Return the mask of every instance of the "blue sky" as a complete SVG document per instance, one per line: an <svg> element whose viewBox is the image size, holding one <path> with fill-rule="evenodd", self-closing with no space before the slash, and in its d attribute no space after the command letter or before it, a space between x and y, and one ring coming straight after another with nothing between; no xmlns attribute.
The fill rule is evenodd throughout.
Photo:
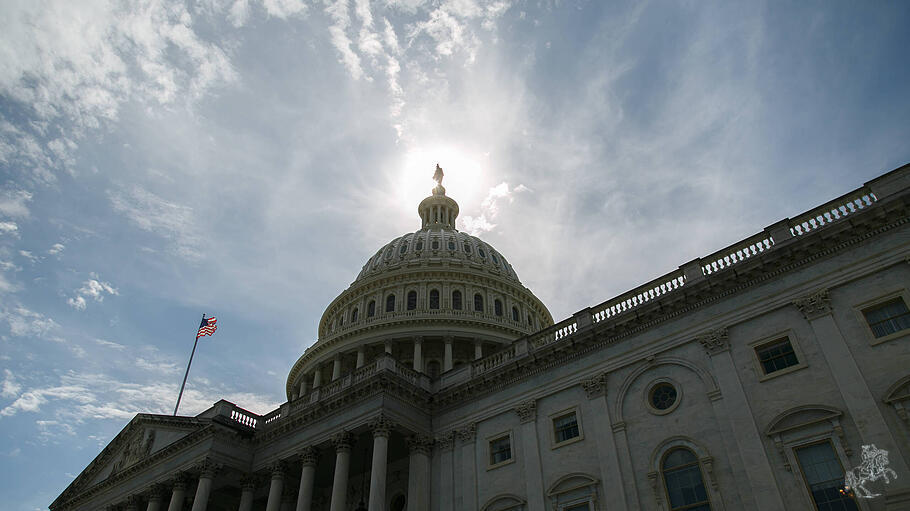
<svg viewBox="0 0 910 511"><path fill-rule="evenodd" d="M420 226L415 207L429 191L436 161L446 170L445 186L462 208L457 227L486 239L508 257L522 280L559 320L843 193L910 160L910 106L906 2L647 2L408 0L302 2L297 0L102 1L2 0L0 22L0 469L0 491L12 510L44 509L136 412L170 413L201 313L218 316L219 332L200 342L181 412L198 413L222 397L262 414L282 403L285 373L314 338L320 313L382 244Z"/></svg>

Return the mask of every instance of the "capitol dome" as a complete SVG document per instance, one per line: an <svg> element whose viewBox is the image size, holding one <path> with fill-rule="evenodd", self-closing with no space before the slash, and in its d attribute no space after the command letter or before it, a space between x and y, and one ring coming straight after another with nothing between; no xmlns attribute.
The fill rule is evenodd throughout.
<svg viewBox="0 0 910 511"><path fill-rule="evenodd" d="M434 190L417 206L422 229L398 237L381 247L363 266L353 283L328 305L320 321L317 340L295 363L288 376L287 391L289 400L356 370L385 353L434 379L449 370L489 354L519 338L553 324L552 316L544 304L522 284L508 260L495 248L478 238L455 230L455 221L459 212L457 202L444 194L442 169L437 165Z"/></svg>

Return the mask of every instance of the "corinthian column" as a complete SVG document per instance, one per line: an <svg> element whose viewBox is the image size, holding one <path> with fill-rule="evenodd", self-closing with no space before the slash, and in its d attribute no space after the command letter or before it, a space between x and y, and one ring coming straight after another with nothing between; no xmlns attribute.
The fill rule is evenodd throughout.
<svg viewBox="0 0 910 511"><path fill-rule="evenodd" d="M352 437L350 433L343 431L334 437L333 440L336 452L336 458L330 511L347 511L346 499L347 497L347 487Z"/></svg>
<svg viewBox="0 0 910 511"><path fill-rule="evenodd" d="M192 507L192 511L206 511L207 505L214 477L219 466L206 459L199 467L201 470Z"/></svg>
<svg viewBox="0 0 910 511"><path fill-rule="evenodd" d="M285 467L283 463L277 462L272 467L272 471L271 482L267 502L266 511L279 511L283 488L283 483L285 472Z"/></svg>
<svg viewBox="0 0 910 511"><path fill-rule="evenodd" d="M254 499L254 494L256 486L256 481L255 477L251 475L246 475L241 480L241 488L242 492L238 511L252 511Z"/></svg>
<svg viewBox="0 0 910 511"><path fill-rule="evenodd" d="M179 474L174 480L171 498L168 509L168 511L181 511L184 503L187 485L185 477L183 474Z"/></svg>
<svg viewBox="0 0 910 511"><path fill-rule="evenodd" d="M163 498L163 488L159 485L154 485L149 494L147 507L145 511L160 511Z"/></svg>
<svg viewBox="0 0 910 511"><path fill-rule="evenodd" d="M381 415L370 424L373 431L374 438L371 473L368 511L385 511L385 499L388 443L393 425L393 423L385 417Z"/></svg>
<svg viewBox="0 0 910 511"><path fill-rule="evenodd" d="M407 439L409 454L407 511L424 511L430 508L430 464L429 457L433 443L431 438L421 435L414 435Z"/></svg>
<svg viewBox="0 0 910 511"><path fill-rule="evenodd" d="M311 511L313 493L315 472L316 464L318 460L318 450L313 447L306 447L300 453L302 461L302 469L296 511Z"/></svg>

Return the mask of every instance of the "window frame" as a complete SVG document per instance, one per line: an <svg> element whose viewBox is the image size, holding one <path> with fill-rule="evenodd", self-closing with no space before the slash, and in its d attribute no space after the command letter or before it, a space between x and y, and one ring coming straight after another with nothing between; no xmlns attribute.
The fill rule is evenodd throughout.
<svg viewBox="0 0 910 511"><path fill-rule="evenodd" d="M484 298L481 293L475 293L473 299L473 306L472 308L473 312L485 313L485 309ZM479 298L480 309L478 309L478 296Z"/></svg>
<svg viewBox="0 0 910 511"><path fill-rule="evenodd" d="M861 303L855 304L853 307L858 319L866 333L869 343L873 346L887 342L910 335L910 329L906 329L895 332L882 337L876 337L865 315L865 311L869 309L886 303L898 298L902 299L905 305L910 311L910 295L906 288L900 288L878 297Z"/></svg>
<svg viewBox="0 0 910 511"><path fill-rule="evenodd" d="M433 310L437 310L441 309L441 294L438 288L431 288L428 293L428 309ZM435 292L435 308L433 305L433 295Z"/></svg>
<svg viewBox="0 0 910 511"><path fill-rule="evenodd" d="M550 437L551 449L556 449L584 440L584 432L582 424L580 409L579 405L575 405L570 407L557 411L548 415L550 427ZM578 435L572 438L562 441L558 441L556 435L556 428L555 421L572 413L576 414L575 415L578 431Z"/></svg>
<svg viewBox="0 0 910 511"><path fill-rule="evenodd" d="M666 474L667 470L663 467L667 457L674 451L680 449L687 450L694 458L696 462L671 468L670 471L678 470L681 468L686 468L693 465L697 467L705 494L708 507L713 510L711 495L711 491L706 483L705 471L702 466L704 462L699 457L697 452L685 445L679 445L669 448L662 454L658 465L660 477L661 485L663 489L663 495L668 510L673 511L679 510L682 511L693 506L705 505L703 503L689 504L682 508L673 508L667 483Z"/></svg>
<svg viewBox="0 0 910 511"><path fill-rule="evenodd" d="M418 309L419 303L419 296L417 290L413 289L408 290L405 296L405 311L414 311ZM413 307L412 304L412 297L413 299Z"/></svg>
<svg viewBox="0 0 910 511"><path fill-rule="evenodd" d="M751 353L751 356L758 381L762 382L806 368L808 365L806 358L801 349L798 337L792 329L787 329L762 338L752 342L748 345ZM785 338L788 339L795 355L797 359L797 364L769 373L764 373L764 368L759 357L758 350Z"/></svg>
<svg viewBox="0 0 910 511"><path fill-rule="evenodd" d="M505 466L515 462L514 439L512 429L492 435L486 437L487 445L487 470L491 470ZM504 438L508 438L509 442L509 451L510 455L509 459L497 463L493 463L493 442Z"/></svg>
<svg viewBox="0 0 910 511"><path fill-rule="evenodd" d="M385 302L385 306L383 307L384 313L388 314L390 313L394 313L396 309L397 305L397 299L395 293L391 293L386 295ZM391 299L391 310L389 310L390 301Z"/></svg>
<svg viewBox="0 0 910 511"><path fill-rule="evenodd" d="M660 377L649 382L644 388L643 399L646 409L651 413L655 415L666 415L676 410L679 406L683 398L683 390L680 384L674 380L666 377ZM660 384L668 384L674 387L677 395L674 403L664 410L659 409L654 406L651 399L653 389Z"/></svg>
<svg viewBox="0 0 910 511"><path fill-rule="evenodd" d="M811 505L811 509L820 509L814 498L811 487L807 479L804 468L797 453L797 450L825 443L829 445L836 461L840 466L842 474L846 474L846 470L844 466L845 453L841 452L840 446L836 443L832 437L828 436L822 438L815 438L811 440L789 446L789 453L792 457L798 470L804 493L808 501ZM857 508L860 509L860 507L857 502Z"/></svg>

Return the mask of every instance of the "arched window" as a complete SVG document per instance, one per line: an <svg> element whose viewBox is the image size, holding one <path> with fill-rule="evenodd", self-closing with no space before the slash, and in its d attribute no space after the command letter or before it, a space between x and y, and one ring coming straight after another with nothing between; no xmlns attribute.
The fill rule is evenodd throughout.
<svg viewBox="0 0 910 511"><path fill-rule="evenodd" d="M486 254L483 248L479 248L478 250L478 254L479 254L481 258L485 258L486 256Z"/></svg>
<svg viewBox="0 0 910 511"><path fill-rule="evenodd" d="M367 316L372 318L375 314L376 304L375 300L371 300L368 304Z"/></svg>
<svg viewBox="0 0 910 511"><path fill-rule="evenodd" d="M456 249L456 245L454 241L450 240L448 242L448 248L450 251L454 251Z"/></svg>
<svg viewBox="0 0 910 511"><path fill-rule="evenodd" d="M440 299L439 291L435 289L430 291L429 298L429 309L439 309L440 304L439 303L439 297Z"/></svg>
<svg viewBox="0 0 910 511"><path fill-rule="evenodd" d="M519 312L517 308L518 307L513 307L512 310L512 320L516 322L519 322Z"/></svg>
<svg viewBox="0 0 910 511"><path fill-rule="evenodd" d="M498 299L497 298L494 302L494 311L497 316L502 316L503 314L503 307L502 302Z"/></svg>
<svg viewBox="0 0 910 511"><path fill-rule="evenodd" d="M474 310L478 312L483 312L484 310L483 303L483 299L482 295L478 293L474 295Z"/></svg>
<svg viewBox="0 0 910 511"><path fill-rule="evenodd" d="M359 312L358 308L355 307L352 312L351 317L351 322L353 322L357 321L358 317L358 312Z"/></svg>
<svg viewBox="0 0 910 511"><path fill-rule="evenodd" d="M408 292L407 297L407 310L415 310L417 305L417 295L416 291L412 291Z"/></svg>
<svg viewBox="0 0 910 511"><path fill-rule="evenodd" d="M431 246L433 250L438 250L439 248L439 240L437 239L433 239L431 243Z"/></svg>
<svg viewBox="0 0 910 511"><path fill-rule="evenodd" d="M665 456L661 466L666 492L670 506L670 511L684 510L689 511L710 511L711 507L707 495L698 461L695 455L688 449L680 447L670 450Z"/></svg>
<svg viewBox="0 0 910 511"><path fill-rule="evenodd" d="M408 247L408 243L403 243L400 248L400 254L405 254L405 251L406 253Z"/></svg>
<svg viewBox="0 0 910 511"><path fill-rule="evenodd" d="M386 307L385 311L388 312L394 312L395 308L395 295L393 294L389 294L386 300Z"/></svg>
<svg viewBox="0 0 910 511"><path fill-rule="evenodd" d="M454 310L462 310L463 305L462 304L462 296L461 291L455 289L452 293L452 306Z"/></svg>

